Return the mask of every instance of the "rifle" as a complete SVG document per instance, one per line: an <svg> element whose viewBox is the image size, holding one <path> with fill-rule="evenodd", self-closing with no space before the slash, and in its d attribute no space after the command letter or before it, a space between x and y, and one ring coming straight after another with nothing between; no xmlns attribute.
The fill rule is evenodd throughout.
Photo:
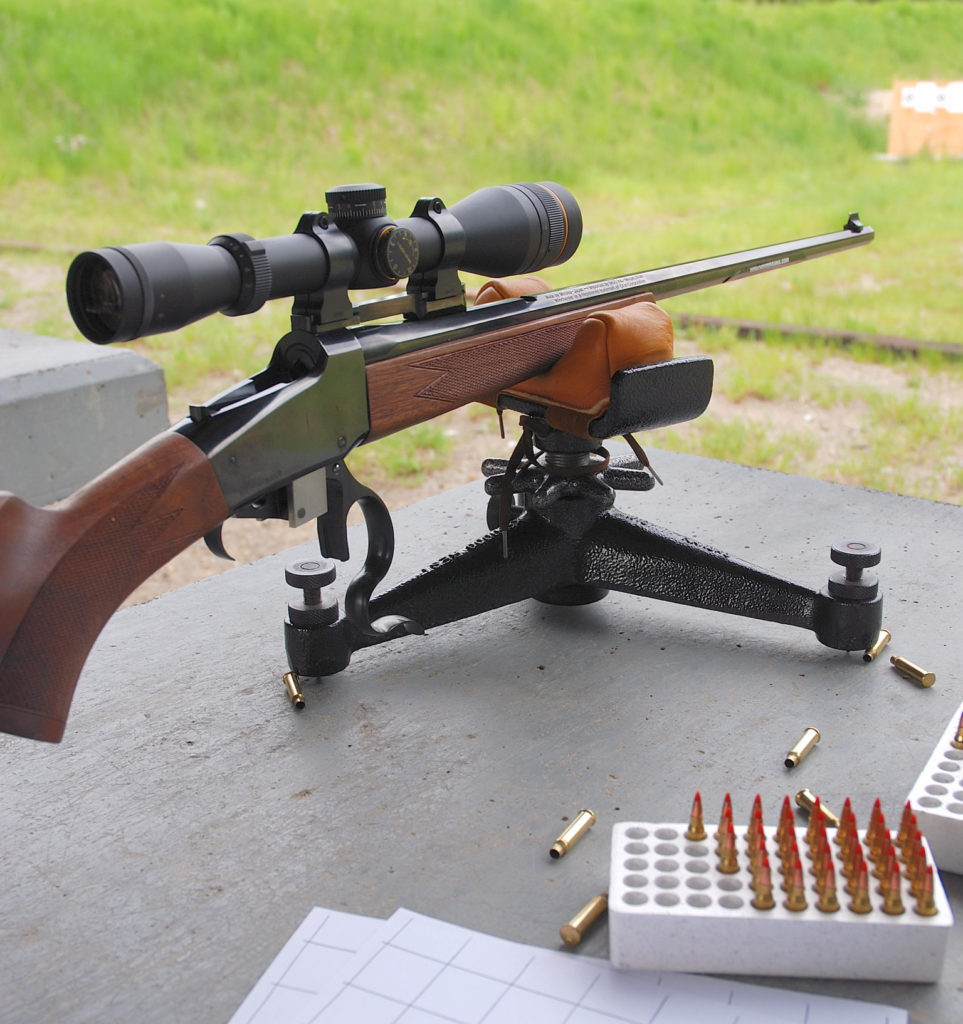
<svg viewBox="0 0 963 1024"><path fill-rule="evenodd" d="M266 369L221 393L51 509L38 509L7 493L0 494L0 730L53 743L61 740L74 688L91 646L123 599L152 573L200 537L225 557L219 529L228 516L287 519L294 526L316 517L323 554L347 559L346 515L356 501L364 514L369 550L362 573L348 588L345 614L367 635L421 632L417 623L396 615L371 621L368 600L390 565L394 545L390 516L378 496L355 481L342 461L355 448L473 401L488 399L552 367L567 350L585 318L638 303L640 297L661 299L787 266L871 241L875 233L853 214L841 231L468 308L459 270L494 277L528 274L569 260L581 240L582 216L573 195L553 182L486 187L449 208L437 197L419 199L409 219L388 219L383 188L375 184L344 186L326 192L327 212L303 214L293 234L260 240L239 234L218 236L206 245L145 243L81 253L66 276L69 310L82 334L96 343L120 342L176 329L217 311L233 316L254 312L270 298L293 297L291 330L279 340ZM391 287L407 277L406 293L353 305L348 290Z"/></svg>

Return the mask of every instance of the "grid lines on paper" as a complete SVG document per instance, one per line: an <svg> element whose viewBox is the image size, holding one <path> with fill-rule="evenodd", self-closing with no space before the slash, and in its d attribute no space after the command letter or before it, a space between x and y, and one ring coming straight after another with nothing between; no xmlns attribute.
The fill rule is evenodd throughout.
<svg viewBox="0 0 963 1024"><path fill-rule="evenodd" d="M424 936L415 934L421 923L417 918L405 922L398 932L379 945L315 1019L320 1024L330 1024L361 1020L374 1024L509 1024L523 1019L528 1024L633 1024L640 1021L667 1022L686 1019L682 1014L664 1012L670 1004L691 1004L692 1000L654 985L643 991L634 989L629 1006L605 980L611 979L611 972L593 963L553 951L537 951L483 935L451 934L452 948L421 948ZM551 958L567 956L564 972ZM733 1009L722 1019L735 1022L739 1013ZM704 1011L704 1000L694 999Z"/></svg>
<svg viewBox="0 0 963 1024"><path fill-rule="evenodd" d="M528 1024L708 1024L834 1024L844 1018L848 1024L906 1024L907 1014L897 1008L692 975L616 970L607 962L562 951L516 943L400 909L388 922L315 907L297 929L231 1020L231 1024L352 1024L492 1024L521 1020Z"/></svg>
<svg viewBox="0 0 963 1024"><path fill-rule="evenodd" d="M319 1001L323 1002L339 989L342 970L382 921L315 907L294 933L232 1018L229 1024L271 1024L282 1019L288 1024L306 1024L316 1011Z"/></svg>

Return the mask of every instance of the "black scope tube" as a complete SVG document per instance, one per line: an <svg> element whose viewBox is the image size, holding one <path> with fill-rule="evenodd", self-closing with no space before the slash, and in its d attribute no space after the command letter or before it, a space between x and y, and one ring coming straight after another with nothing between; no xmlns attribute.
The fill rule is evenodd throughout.
<svg viewBox="0 0 963 1024"><path fill-rule="evenodd" d="M334 224L319 229L259 240L243 235L220 235L206 245L152 242L93 250L79 254L69 268L66 285L68 305L76 326L87 339L101 344L121 342L178 329L219 311L230 316L253 312L269 299L311 294L326 287L333 263L349 255L359 281L372 257ZM581 238L582 218L575 198L560 185L548 182L494 186L477 191L445 211L458 223L458 269L487 276L508 276L531 272L566 261L575 251ZM427 216L384 222L411 230L418 245L417 273L428 272L446 260L446 249L455 239L446 237L445 219Z"/></svg>
<svg viewBox="0 0 963 1024"><path fill-rule="evenodd" d="M459 267L473 273L495 277L530 273L565 262L575 251L581 239L582 223L579 208L571 193L555 183L527 183L483 188L449 208L465 230L465 252Z"/></svg>
<svg viewBox="0 0 963 1024"><path fill-rule="evenodd" d="M249 252L252 244L235 235L235 253L216 241L206 245L162 242L139 243L124 247L108 247L80 254L69 267L66 286L69 310L78 328L89 340L102 344L125 341L174 330L212 314L231 311L241 300L246 270L238 257L243 245ZM262 251L262 263L269 268L263 297L256 307L237 312L253 312L265 300L312 291L323 286L328 277L328 259L324 248L310 235L295 234L265 239L252 243Z"/></svg>

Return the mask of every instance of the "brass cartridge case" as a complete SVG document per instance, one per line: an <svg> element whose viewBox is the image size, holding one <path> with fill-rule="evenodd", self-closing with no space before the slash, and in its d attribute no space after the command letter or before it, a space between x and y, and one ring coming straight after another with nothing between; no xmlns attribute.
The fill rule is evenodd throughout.
<svg viewBox="0 0 963 1024"><path fill-rule="evenodd" d="M287 693L288 697L295 709L302 710L305 706L304 696L300 690L300 682L296 673L292 672L286 672L282 678L283 684Z"/></svg>
<svg viewBox="0 0 963 1024"><path fill-rule="evenodd" d="M582 809L562 833L557 838L549 851L552 858L557 859L565 855L582 837L585 833L596 821L594 813L587 809Z"/></svg>
<svg viewBox="0 0 963 1024"><path fill-rule="evenodd" d="M796 794L795 799L796 804L812 815L817 797L807 788L801 790ZM820 801L820 809L825 818L827 828L839 828L840 822L839 818L832 812Z"/></svg>
<svg viewBox="0 0 963 1024"><path fill-rule="evenodd" d="M607 892L595 897L583 906L573 918L561 927L560 936L567 945L574 946L579 944L588 928L607 911Z"/></svg>
<svg viewBox="0 0 963 1024"><path fill-rule="evenodd" d="M905 658L898 656L892 656L890 660L891 664L901 675L913 681L921 688L929 688L935 683L935 673L926 670Z"/></svg>
<svg viewBox="0 0 963 1024"><path fill-rule="evenodd" d="M891 633L885 629L881 629L876 641L864 652L863 658L864 662L872 662L892 639Z"/></svg>
<svg viewBox="0 0 963 1024"><path fill-rule="evenodd" d="M963 714L962 714L954 737L951 741L951 745L953 748L963 750Z"/></svg>
<svg viewBox="0 0 963 1024"><path fill-rule="evenodd" d="M821 736L817 728L812 727L808 727L786 755L785 762L785 767L792 768L796 766L807 755L814 745L820 741Z"/></svg>

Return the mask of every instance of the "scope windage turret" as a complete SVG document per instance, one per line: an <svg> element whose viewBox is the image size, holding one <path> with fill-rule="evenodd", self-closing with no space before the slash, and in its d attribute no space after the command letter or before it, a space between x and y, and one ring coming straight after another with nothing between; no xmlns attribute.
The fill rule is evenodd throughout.
<svg viewBox="0 0 963 1024"><path fill-rule="evenodd" d="M239 315L256 311L269 299L323 294L324 290L389 287L403 277L431 274L441 269L461 270L487 276L508 276L532 272L567 261L580 243L582 224L578 203L563 186L548 182L485 187L447 209L439 199L420 199L411 217L396 222L386 217L384 187L373 184L342 186L326 193L329 214L304 214L294 234L257 240L241 234L217 236L206 245L153 242L99 249L78 254L69 268L66 285L69 310L79 330L91 341L106 344L172 331L216 312Z"/></svg>

